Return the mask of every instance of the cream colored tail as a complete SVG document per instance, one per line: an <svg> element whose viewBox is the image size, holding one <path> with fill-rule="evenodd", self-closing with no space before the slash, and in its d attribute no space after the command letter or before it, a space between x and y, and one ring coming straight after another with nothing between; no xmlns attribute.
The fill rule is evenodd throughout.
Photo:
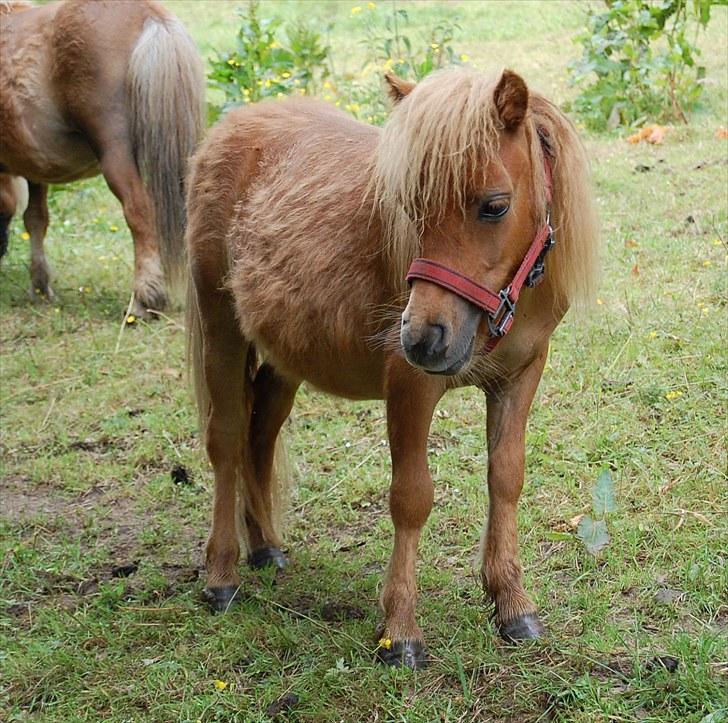
<svg viewBox="0 0 728 723"><path fill-rule="evenodd" d="M131 118L131 130L135 159L153 200L162 262L168 283L176 287L182 279L185 257L184 239L185 215L185 181L188 162L201 138L204 127L204 75L198 50L182 24L174 16L164 19L148 18L130 57L127 80L127 88Z"/></svg>

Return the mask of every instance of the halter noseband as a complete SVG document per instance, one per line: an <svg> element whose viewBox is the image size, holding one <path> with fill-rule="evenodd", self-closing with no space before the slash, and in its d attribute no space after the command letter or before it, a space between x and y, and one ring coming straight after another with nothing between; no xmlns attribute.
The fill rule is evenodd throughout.
<svg viewBox="0 0 728 723"><path fill-rule="evenodd" d="M485 312L491 338L485 348L486 353L492 351L501 339L510 329L512 325L517 301L523 286L535 287L542 281L545 271L545 257L554 244L553 230L550 221L550 208L552 197L552 179L551 164L543 133L539 133L542 147L545 178L545 193L547 208L547 218L535 237L510 283L496 293L468 277L437 262L423 258L414 259L405 278L410 284L415 279L425 280L446 289L481 309Z"/></svg>

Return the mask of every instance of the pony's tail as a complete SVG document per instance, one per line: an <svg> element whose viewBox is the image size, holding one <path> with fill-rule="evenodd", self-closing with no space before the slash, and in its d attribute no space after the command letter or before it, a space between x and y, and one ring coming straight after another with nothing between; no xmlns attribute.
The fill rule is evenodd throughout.
<svg viewBox="0 0 728 723"><path fill-rule="evenodd" d="M127 89L131 120L131 136L135 159L153 201L161 260L166 279L171 286L177 286L182 279L185 259L184 235L185 219L185 180L188 161L196 149L204 128L204 75L197 48L180 21L172 16L163 17L153 16L146 20L131 54L127 74Z"/></svg>
<svg viewBox="0 0 728 723"><path fill-rule="evenodd" d="M248 531L247 518L249 514L259 521L264 536L270 545L281 547L281 526L283 513L288 497L290 467L281 434L276 444L271 486L271 498L269 502L262 498L255 478L250 437L250 426L255 398L254 381L258 366L257 354L253 343L248 343L244 370L234 369L234 373L245 373L243 398L239 401L243 406L243 424L240 430L242 451L236 472L237 499L236 503L238 536L244 552L251 552ZM211 405L210 395L204 372L204 347L202 323L196 290L190 273L188 277L186 311L187 363L195 395L201 440L205 440ZM270 515L265 511L270 508Z"/></svg>

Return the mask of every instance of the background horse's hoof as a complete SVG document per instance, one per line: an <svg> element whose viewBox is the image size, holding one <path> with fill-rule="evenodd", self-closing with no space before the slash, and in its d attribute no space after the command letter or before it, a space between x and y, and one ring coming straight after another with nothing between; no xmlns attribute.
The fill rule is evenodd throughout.
<svg viewBox="0 0 728 723"><path fill-rule="evenodd" d="M48 304L53 302L55 298L55 294L49 285L41 286L35 286L32 283L28 290L28 297L31 302L38 304Z"/></svg>
<svg viewBox="0 0 728 723"><path fill-rule="evenodd" d="M425 668L430 663L426 647L422 642L415 640L406 640L402 641L393 641L390 648L380 647L377 650L377 659L386 664L393 667L405 667L415 670L420 670Z"/></svg>
<svg viewBox="0 0 728 723"><path fill-rule="evenodd" d="M260 569L268 567L274 567L278 570L282 570L286 567L288 563L287 559L280 549L272 546L265 546L250 553L247 559L248 565L253 569Z"/></svg>
<svg viewBox="0 0 728 723"><path fill-rule="evenodd" d="M231 585L220 587L207 587L203 589L202 596L204 600L214 612L225 612L234 605L241 599L241 595L239 586Z"/></svg>
<svg viewBox="0 0 728 723"><path fill-rule="evenodd" d="M537 639L543 636L545 632L544 627L536 613L527 613L511 620L499 626L499 633L502 638L508 642L515 643L521 641Z"/></svg>

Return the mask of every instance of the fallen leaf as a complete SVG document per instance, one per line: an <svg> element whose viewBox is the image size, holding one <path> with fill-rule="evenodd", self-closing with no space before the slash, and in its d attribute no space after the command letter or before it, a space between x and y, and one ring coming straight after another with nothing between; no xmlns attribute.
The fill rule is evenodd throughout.
<svg viewBox="0 0 728 723"><path fill-rule="evenodd" d="M662 144L664 140L667 128L657 125L652 128L652 129L649 135L646 140L652 144Z"/></svg>
<svg viewBox="0 0 728 723"><path fill-rule="evenodd" d="M576 529L584 516L584 513L580 513L582 514L578 514L570 519L569 522L570 527Z"/></svg>
<svg viewBox="0 0 728 723"><path fill-rule="evenodd" d="M637 240L632 239L629 239L625 240L624 244L626 248L635 248L639 247L639 243L635 241Z"/></svg>
<svg viewBox="0 0 728 723"><path fill-rule="evenodd" d="M667 131L667 127L656 125L652 125L643 127L636 133L626 138L627 142L634 145L643 141L646 141L652 144L662 144L664 140Z"/></svg>
<svg viewBox="0 0 728 723"><path fill-rule="evenodd" d="M631 270L631 274L635 276L639 276L640 272L638 264L634 264L634 265Z"/></svg>
<svg viewBox="0 0 728 723"><path fill-rule="evenodd" d="M715 137L718 139L728 139L728 129L721 127L716 130Z"/></svg>

